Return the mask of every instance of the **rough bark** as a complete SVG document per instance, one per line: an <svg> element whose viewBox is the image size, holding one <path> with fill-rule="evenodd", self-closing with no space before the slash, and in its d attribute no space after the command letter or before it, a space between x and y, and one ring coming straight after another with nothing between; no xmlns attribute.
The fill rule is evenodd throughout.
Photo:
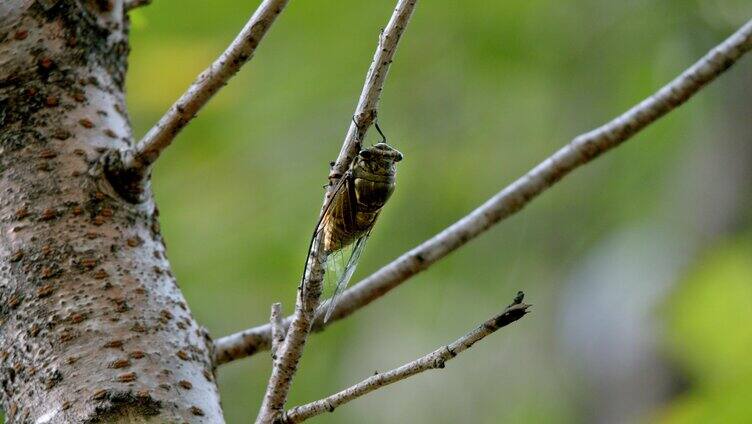
<svg viewBox="0 0 752 424"><path fill-rule="evenodd" d="M2 403L9 423L178 422L223 422L211 361L211 343L205 330L196 324L170 270L157 218L158 212L148 188L142 203L128 203L117 194L104 174L102 158L110 152L128 149L134 144L124 102L123 86L128 48L127 23L122 0L6 0L0 4L0 254L0 380Z"/></svg>

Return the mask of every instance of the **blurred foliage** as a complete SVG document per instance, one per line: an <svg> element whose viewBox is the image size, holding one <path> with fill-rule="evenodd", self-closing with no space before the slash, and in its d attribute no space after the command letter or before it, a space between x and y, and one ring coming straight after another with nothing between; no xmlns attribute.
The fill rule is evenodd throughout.
<svg viewBox="0 0 752 424"><path fill-rule="evenodd" d="M550 2L539 1L462 2L435 0L421 2L399 49L382 97L380 121L392 143L406 155L399 168L397 189L376 227L355 279L365 275L454 222L580 132L591 129L645 97L680 72L752 14L752 6L745 0L598 1ZM365 310L310 340L289 404L310 401L360 379L377 369L389 369L451 340L507 303L520 288L536 306L535 314L464 354L445 370L415 378L342 408L317 422L538 423L582 422L586 395L579 375L561 355L553 337L559 296L565 276L598 241L622 227L657 219L677 185L673 175L688 147L707 141L700 135L725 113L732 78L749 74L749 60L690 102L619 149L571 176L525 210ZM267 321L270 303L280 300L290 313L308 241L321 201L329 162L337 155L381 29L392 10L394 0L360 1L357 5L333 0L291 2L251 61L182 133L157 166L153 180L172 267L197 319L216 337ZM741 336L748 337L749 292L742 257L729 252L706 264L676 293L667 334L677 356L694 376L697 388L668 410L666 420L694 420L722 403L732 412L750 413L740 401L748 389L732 393L731 387L752 381L737 365L746 368ZM127 95L136 137L142 135L238 32L257 4L230 0L160 0L133 12ZM220 389L228 423L246 422L256 413L269 373L269 356L261 354L220 368ZM723 329L711 325L721 307L725 312ZM689 237L701 230L683 228Z"/></svg>
<svg viewBox="0 0 752 424"><path fill-rule="evenodd" d="M698 262L668 303L666 312L668 324L667 338L670 352L687 371L692 383L692 388L664 411L660 421L664 423L752 422L752 408L749 403L752 398L752 344L752 250L752 244L749 240L721 246Z"/></svg>

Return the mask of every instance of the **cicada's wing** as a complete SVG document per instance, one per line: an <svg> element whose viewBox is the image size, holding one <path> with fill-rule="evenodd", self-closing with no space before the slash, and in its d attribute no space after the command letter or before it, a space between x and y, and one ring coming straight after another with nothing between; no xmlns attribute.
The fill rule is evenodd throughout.
<svg viewBox="0 0 752 424"><path fill-rule="evenodd" d="M354 179L349 171L340 181L335 188L330 198L330 205L322 216L321 223L319 231L324 231L324 248L330 253L340 250L355 241L352 239L346 240L346 234L352 234L356 228L357 202Z"/></svg>
<svg viewBox="0 0 752 424"><path fill-rule="evenodd" d="M319 236L333 220L340 219L346 216L349 220L354 215L354 211L349 210L347 207L349 205L345 198L350 194L351 176L349 170L338 182L332 190L332 193L323 208L320 216L316 224L309 246L303 272L301 279L301 288L305 280L309 258L317 238L321 244L317 246L317 250L325 248L325 240L326 236L318 238Z"/></svg>
<svg viewBox="0 0 752 424"><path fill-rule="evenodd" d="M324 317L324 322L328 322L340 296L347 286L354 273L363 250L370 234L370 232L359 238L348 248L339 250L330 255L327 261L327 271L325 275L327 281L336 281L336 285L333 293L326 308L326 313ZM349 257L345 263L344 259L345 257Z"/></svg>

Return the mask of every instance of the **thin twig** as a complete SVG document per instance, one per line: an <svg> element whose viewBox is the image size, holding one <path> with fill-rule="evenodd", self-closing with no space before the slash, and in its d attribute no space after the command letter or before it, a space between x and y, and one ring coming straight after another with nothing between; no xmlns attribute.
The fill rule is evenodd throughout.
<svg viewBox="0 0 752 424"><path fill-rule="evenodd" d="M267 388L256 422L261 423L270 423L282 415L286 400L295 374L320 301L326 254L322 247L324 234L320 233L313 242L307 260L306 272L299 287L294 315L290 323L285 341L279 348L278 359L274 364ZM332 193L334 185L349 167L355 155L359 150L362 138L376 115L376 110L385 79L399 40L410 19L416 0L399 0L388 24L382 33L356 109L354 122L350 124L342 149L330 173L330 186L324 201L324 205Z"/></svg>
<svg viewBox="0 0 752 424"><path fill-rule="evenodd" d="M149 5L152 1L153 0L125 0L124 4L124 8L126 12L132 10L136 8L145 6Z"/></svg>
<svg viewBox="0 0 752 424"><path fill-rule="evenodd" d="M277 360L277 353L279 345L284 341L285 335L285 330L283 326L281 314L281 303L274 303L271 307L270 323L272 330L272 339L271 354L273 359Z"/></svg>
<svg viewBox="0 0 752 424"><path fill-rule="evenodd" d="M228 82L253 55L257 47L277 17L286 5L289 0L264 0L231 44L207 69L202 72L188 89L169 109L154 127L140 140L131 154L126 154L123 160L125 168L142 170L148 168L170 144L177 135L208 101L215 94Z"/></svg>
<svg viewBox="0 0 752 424"><path fill-rule="evenodd" d="M347 170L349 165L360 150L362 141L367 131L378 115L378 106L383 86L399 42L409 21L417 0L399 0L387 26L380 35L378 45L376 49L355 111L354 118L350 124L340 152L330 172L330 179L339 179Z"/></svg>
<svg viewBox="0 0 752 424"><path fill-rule="evenodd" d="M654 121L681 105L727 69L752 48L752 19L674 80L651 96L610 122L594 130L579 136L469 214L441 232L380 269L343 293L329 321L325 323L318 318L312 329L320 330L337 320L344 318L382 296L416 274L489 229L495 224L517 212L545 190L553 185L577 167L587 163L631 137ZM217 340L216 363L221 364L245 357L261 350L269 349L271 337L270 326L262 325ZM290 325L289 317L284 320L284 325Z"/></svg>
<svg viewBox="0 0 752 424"><path fill-rule="evenodd" d="M333 411L337 407L378 389L431 369L441 369L445 367L445 363L472 346L477 342L501 328L518 320L526 314L530 305L522 303L521 291L514 303L510 305L502 312L494 316L451 344L443 346L424 356L385 373L378 373L348 388L327 397L289 410L282 419L283 423L298 423L314 416Z"/></svg>

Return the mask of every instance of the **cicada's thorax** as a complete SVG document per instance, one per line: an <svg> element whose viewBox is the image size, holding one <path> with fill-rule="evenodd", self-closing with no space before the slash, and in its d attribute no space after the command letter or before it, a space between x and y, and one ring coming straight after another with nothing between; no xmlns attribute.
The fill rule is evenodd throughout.
<svg viewBox="0 0 752 424"><path fill-rule="evenodd" d="M349 178L335 195L331 218L326 223L325 248L329 253L343 248L364 235L372 228L379 213L395 189L396 165L402 158L401 153L384 143L380 143L372 147L361 151L352 164L349 174L344 178Z"/></svg>

